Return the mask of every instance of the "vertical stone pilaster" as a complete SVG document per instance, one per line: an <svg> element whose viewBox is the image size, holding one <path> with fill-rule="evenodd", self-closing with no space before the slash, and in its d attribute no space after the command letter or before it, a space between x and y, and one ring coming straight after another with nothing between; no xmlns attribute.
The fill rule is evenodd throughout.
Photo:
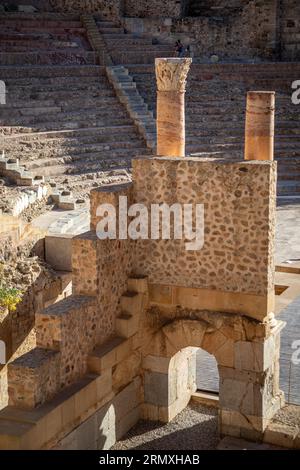
<svg viewBox="0 0 300 470"><path fill-rule="evenodd" d="M155 60L155 64L157 84L157 155L162 156L181 157L185 156L185 88L187 75L192 61L190 58L163 58Z"/></svg>
<svg viewBox="0 0 300 470"><path fill-rule="evenodd" d="M254 440L261 440L263 433L273 416L284 405L284 396L279 387L279 363L280 333L285 324L279 321L275 323L268 337L254 341L236 341L235 346L234 368L219 366L220 382L220 431L222 435L229 435Z"/></svg>
<svg viewBox="0 0 300 470"><path fill-rule="evenodd" d="M261 91L255 92L251 91L247 93L246 121L245 132L245 160L274 160L274 133L275 111L275 92L271 91Z"/></svg>

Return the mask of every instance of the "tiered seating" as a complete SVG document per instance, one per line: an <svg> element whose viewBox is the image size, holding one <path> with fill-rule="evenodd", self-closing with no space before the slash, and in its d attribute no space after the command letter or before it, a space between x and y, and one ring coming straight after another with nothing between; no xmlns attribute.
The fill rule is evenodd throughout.
<svg viewBox="0 0 300 470"><path fill-rule="evenodd" d="M53 65L60 64L93 64L95 61L95 56L86 38L85 32L78 17L66 17L59 15L50 13L41 15L20 15L7 13L1 16L0 47L0 65L36 65L49 64Z"/></svg>
<svg viewBox="0 0 300 470"><path fill-rule="evenodd" d="M0 107L0 129L5 138L0 150L4 150L7 158L20 159L20 163L35 175L40 174L49 178L54 176L56 181L63 182L67 173L69 186L76 191L76 185L82 186L82 180L87 193L98 177L103 178L103 172L113 172L112 177L124 174L124 169L130 168L132 158L137 155L149 153L144 140L138 133L124 106L120 102L106 77L104 67L94 65L94 52L90 50L85 34L78 17L65 17L61 15L47 13L30 15L10 14L3 14L3 28L0 33L0 46L5 52L0 53L0 78L6 83L6 104ZM34 65L36 59L39 65Z"/></svg>

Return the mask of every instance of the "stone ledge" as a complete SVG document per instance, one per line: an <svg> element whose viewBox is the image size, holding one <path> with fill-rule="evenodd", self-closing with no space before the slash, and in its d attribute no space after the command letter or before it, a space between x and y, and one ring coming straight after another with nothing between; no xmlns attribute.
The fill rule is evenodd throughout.
<svg viewBox="0 0 300 470"><path fill-rule="evenodd" d="M219 408L219 396L216 394L211 393L207 392L197 391L192 394L191 399L192 400L196 402L210 407Z"/></svg>
<svg viewBox="0 0 300 470"><path fill-rule="evenodd" d="M132 338L126 339L116 336L103 344L95 348L92 353L88 357L88 366L90 371L96 373L100 373L105 370L110 369L120 362L129 355L132 350Z"/></svg>
<svg viewBox="0 0 300 470"><path fill-rule="evenodd" d="M245 315L260 321L263 321L269 313L274 311L274 306L275 298L274 293L270 293L266 296L239 292L228 292L202 288L193 288L182 286L153 284L149 284L149 300L152 305L171 306L181 305L184 308L219 311L229 313L235 313L241 315Z"/></svg>

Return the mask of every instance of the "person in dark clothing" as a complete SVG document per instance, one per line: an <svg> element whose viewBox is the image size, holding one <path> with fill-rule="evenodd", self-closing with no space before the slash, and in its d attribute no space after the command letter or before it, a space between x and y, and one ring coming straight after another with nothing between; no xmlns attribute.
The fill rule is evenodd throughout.
<svg viewBox="0 0 300 470"><path fill-rule="evenodd" d="M175 52L177 55L177 57L183 57L184 53L184 47L180 40L177 40L175 44Z"/></svg>

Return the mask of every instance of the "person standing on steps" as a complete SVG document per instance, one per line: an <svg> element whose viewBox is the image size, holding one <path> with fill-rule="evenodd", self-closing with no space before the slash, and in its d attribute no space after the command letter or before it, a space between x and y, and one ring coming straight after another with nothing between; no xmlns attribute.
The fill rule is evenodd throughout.
<svg viewBox="0 0 300 470"><path fill-rule="evenodd" d="M183 57L184 53L184 47L180 40L180 39L176 41L175 46L175 52L179 58Z"/></svg>

